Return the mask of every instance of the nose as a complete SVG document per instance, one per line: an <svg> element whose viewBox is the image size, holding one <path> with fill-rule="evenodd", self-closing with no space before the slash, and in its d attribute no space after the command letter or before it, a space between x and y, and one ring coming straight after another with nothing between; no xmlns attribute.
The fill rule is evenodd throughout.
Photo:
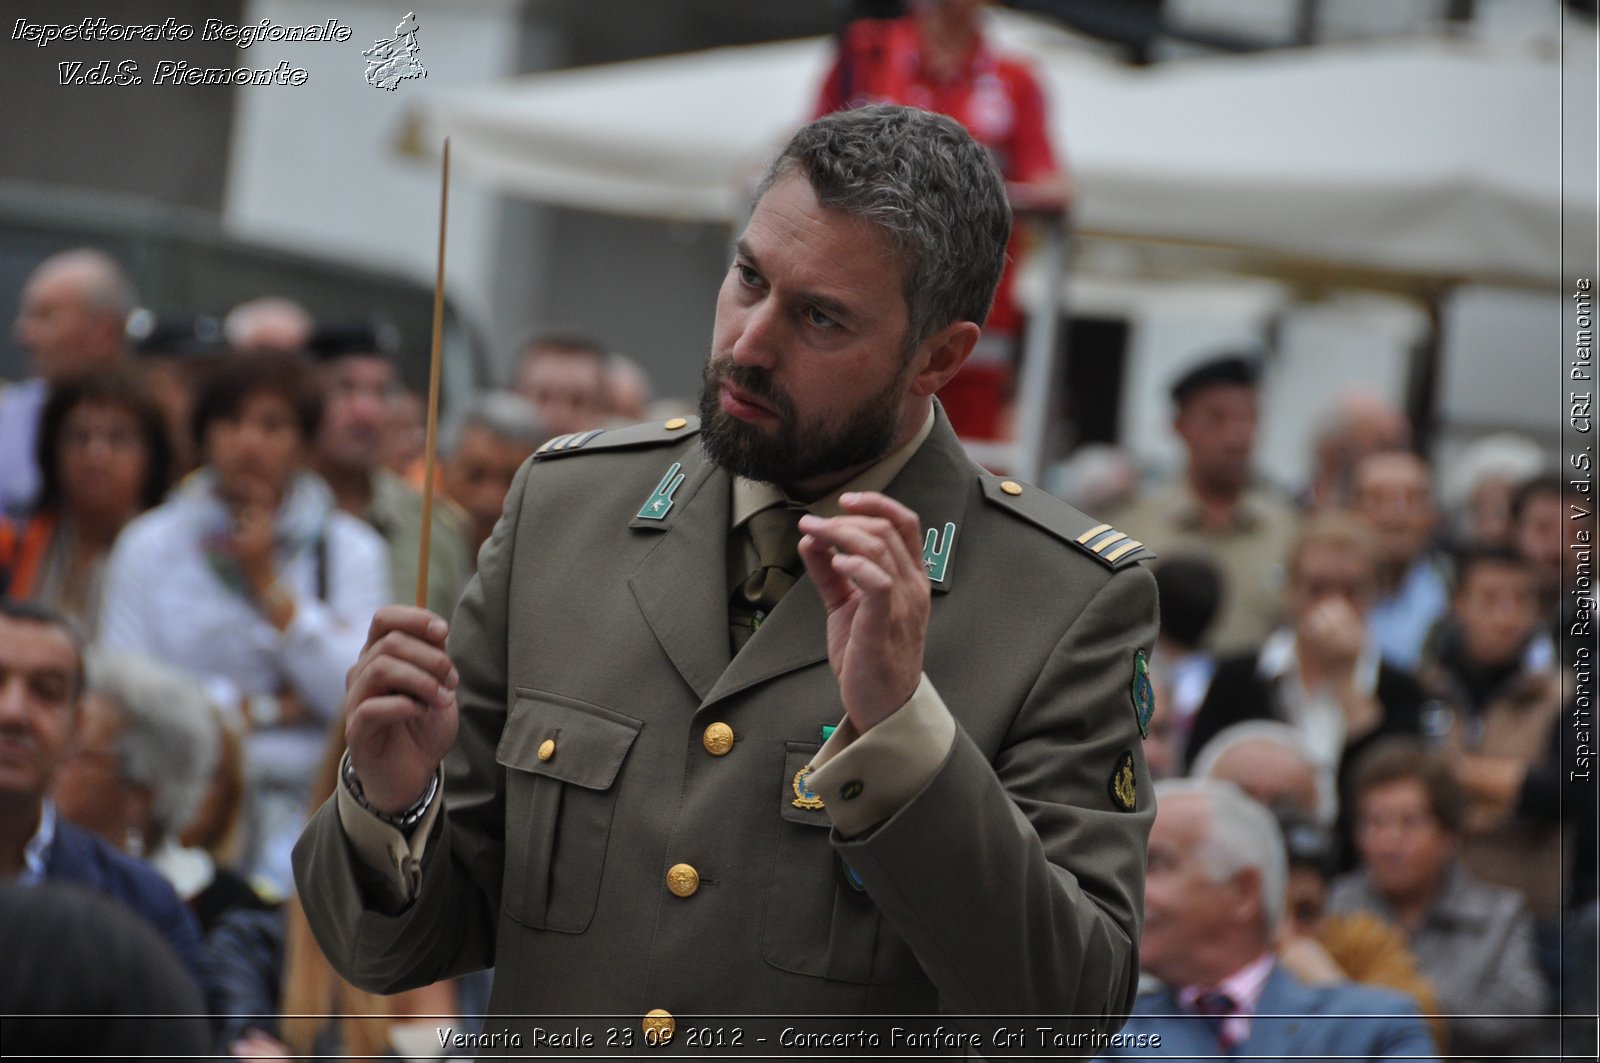
<svg viewBox="0 0 1600 1063"><path fill-rule="evenodd" d="M775 360L775 355L780 346L781 321L779 312L772 300L767 299L741 311L737 324L739 332L729 352L737 364L770 368Z"/></svg>
<svg viewBox="0 0 1600 1063"><path fill-rule="evenodd" d="M24 678L20 673L11 675L0 675L0 723L11 724L24 718L24 705L25 701Z"/></svg>

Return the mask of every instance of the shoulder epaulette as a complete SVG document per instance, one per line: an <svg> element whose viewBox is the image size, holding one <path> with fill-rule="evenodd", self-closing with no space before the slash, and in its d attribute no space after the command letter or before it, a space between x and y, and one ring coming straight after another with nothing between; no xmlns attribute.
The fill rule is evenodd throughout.
<svg viewBox="0 0 1600 1063"><path fill-rule="evenodd" d="M1152 560L1157 556L1140 542L1085 514L1043 490L1005 477L985 475L980 480L985 498L995 504L1079 549L1103 563L1114 571L1140 561Z"/></svg>
<svg viewBox="0 0 1600 1063"><path fill-rule="evenodd" d="M588 452L624 448L637 448L668 443L680 440L699 431L700 421L698 417L675 417L664 421L655 421L612 429L596 429L554 437L537 448L533 456L534 460L542 460L570 455L581 451Z"/></svg>

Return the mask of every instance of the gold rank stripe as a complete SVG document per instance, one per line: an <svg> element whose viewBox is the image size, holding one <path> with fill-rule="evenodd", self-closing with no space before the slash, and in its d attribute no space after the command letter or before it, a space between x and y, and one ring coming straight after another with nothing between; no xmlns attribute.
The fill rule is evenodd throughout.
<svg viewBox="0 0 1600 1063"><path fill-rule="evenodd" d="M1085 545L1092 539L1107 531L1112 530L1110 524L1100 524L1081 536L1075 541L1080 545Z"/></svg>
<svg viewBox="0 0 1600 1063"><path fill-rule="evenodd" d="M1113 531L1097 541L1090 548L1095 554L1104 554L1105 550L1109 547L1128 538L1124 533Z"/></svg>
<svg viewBox="0 0 1600 1063"><path fill-rule="evenodd" d="M1125 543L1109 554L1104 557L1109 563L1114 563L1130 552L1136 550L1143 548L1143 544L1139 541L1130 539Z"/></svg>

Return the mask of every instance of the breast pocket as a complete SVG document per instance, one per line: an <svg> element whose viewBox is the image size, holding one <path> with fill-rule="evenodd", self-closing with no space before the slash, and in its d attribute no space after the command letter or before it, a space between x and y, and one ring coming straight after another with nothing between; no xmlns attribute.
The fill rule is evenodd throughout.
<svg viewBox="0 0 1600 1063"><path fill-rule="evenodd" d="M495 755L506 773L505 868L501 903L510 917L531 928L568 933L583 933L594 915L607 852L619 775L643 722L600 707L546 693L518 689Z"/></svg>
<svg viewBox="0 0 1600 1063"><path fill-rule="evenodd" d="M829 840L831 819L801 774L819 749L816 744L792 743L786 744L783 773L778 785L777 840L764 904L761 945L764 958L773 967L799 974L859 984L902 984L918 982L925 977L909 947L890 926L834 850Z"/></svg>

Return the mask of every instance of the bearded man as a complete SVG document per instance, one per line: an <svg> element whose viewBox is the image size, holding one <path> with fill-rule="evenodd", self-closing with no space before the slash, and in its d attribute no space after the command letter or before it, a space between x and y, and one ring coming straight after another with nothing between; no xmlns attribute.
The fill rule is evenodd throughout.
<svg viewBox="0 0 1600 1063"><path fill-rule="evenodd" d="M930 1017L930 1046L974 1048L997 1013L1060 1014L1063 1033L1116 1027L1135 993L1145 840L1154 811L1139 736L1152 708L1145 658L1156 634L1155 595L1141 545L1037 490L987 473L966 458L933 395L974 349L1001 270L1010 214L994 163L955 121L907 108L876 107L827 116L799 132L766 174L719 295L699 419L557 436L522 468L453 623L418 609L383 609L349 681L345 782L303 838L297 854L301 895L326 953L352 982L387 992L494 962L497 976L482 1048L536 1044L536 1014L611 1015L583 1029L620 1047L719 1031L719 1050L764 1052L753 1025L704 1026L690 1016L807 1015L804 1045L843 1047L868 1015Z"/></svg>

